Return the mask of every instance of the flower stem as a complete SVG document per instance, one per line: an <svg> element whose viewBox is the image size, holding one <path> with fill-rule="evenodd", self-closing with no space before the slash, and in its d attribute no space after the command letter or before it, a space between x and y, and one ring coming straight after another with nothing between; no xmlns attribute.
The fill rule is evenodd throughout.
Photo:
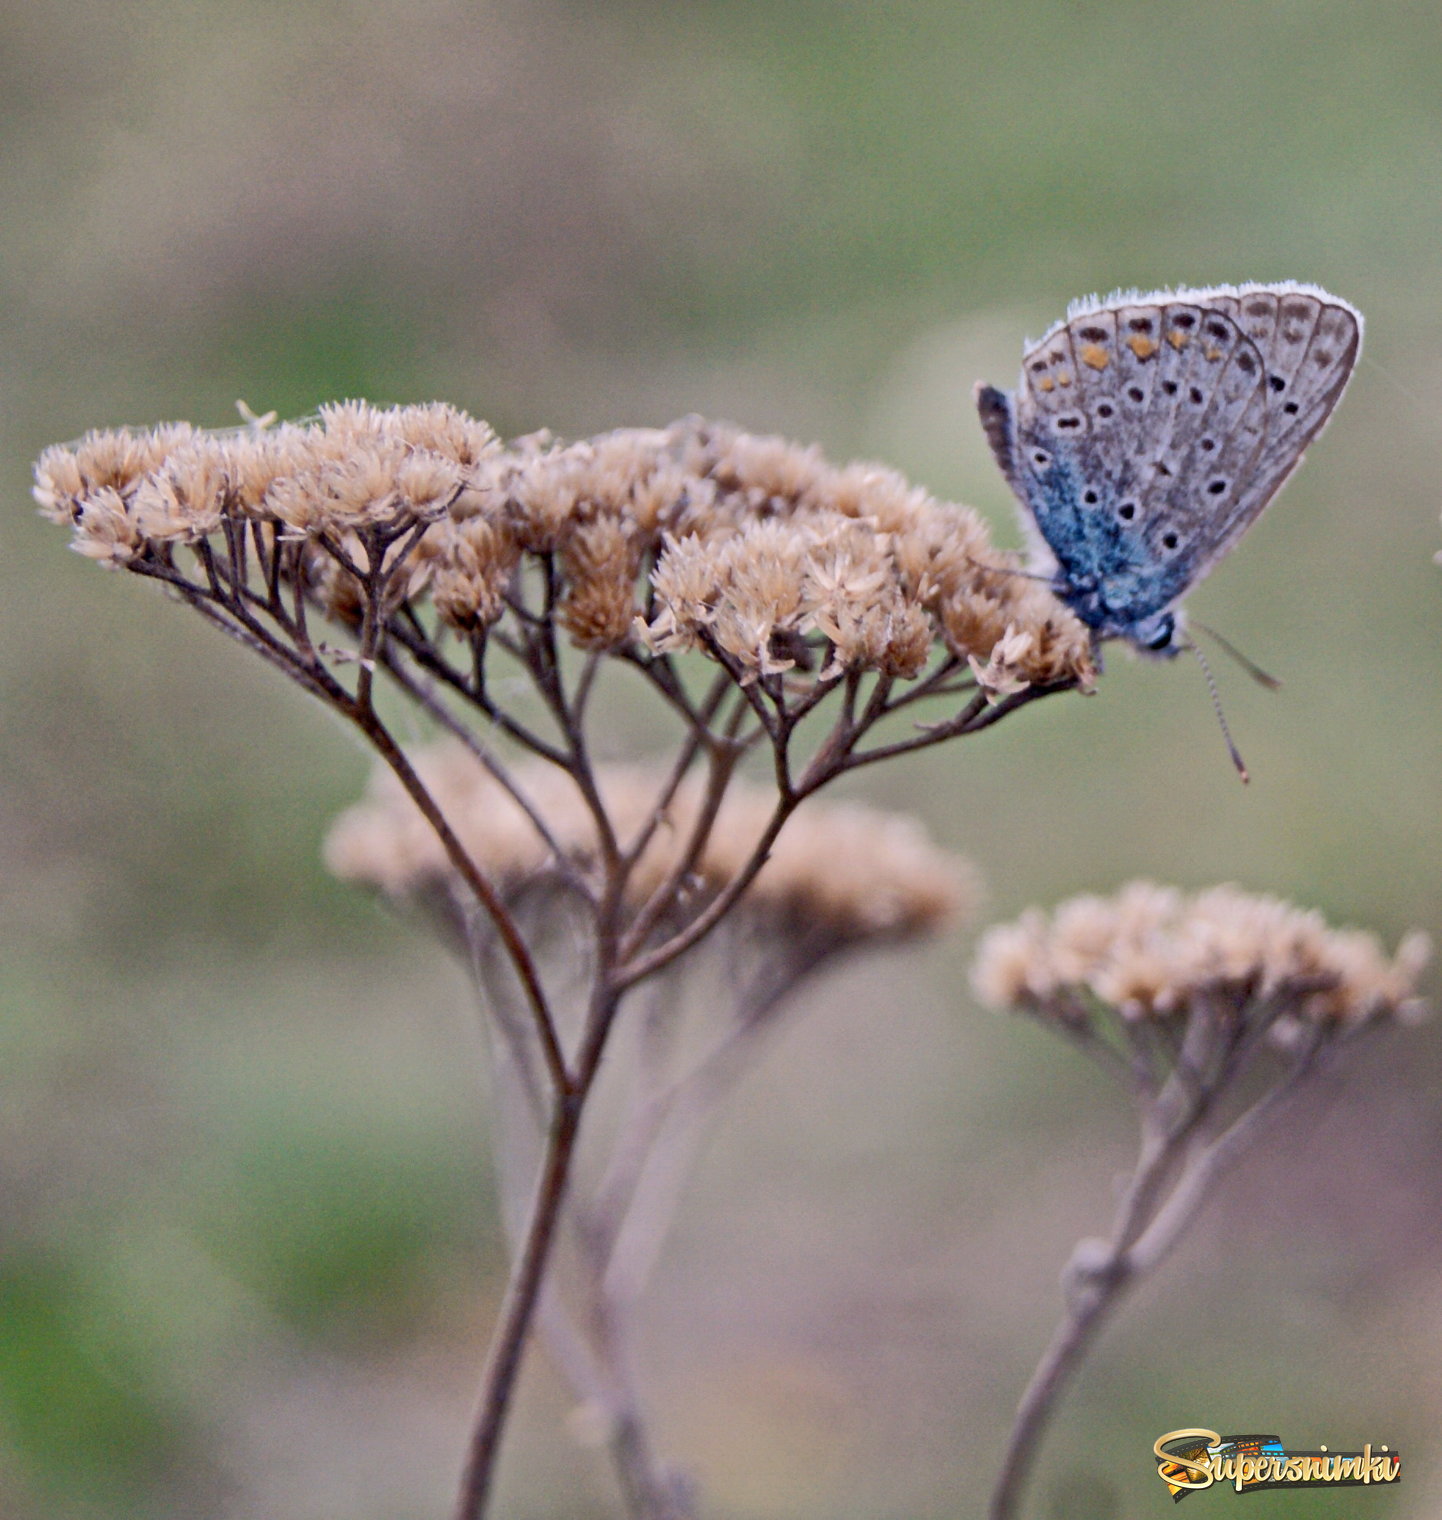
<svg viewBox="0 0 1442 1520"><path fill-rule="evenodd" d="M522 1249L511 1278L492 1343L454 1515L456 1520L483 1520L489 1499L499 1443L518 1377L529 1329L533 1320L567 1186L582 1109L578 1096L567 1092L558 1098L550 1125L535 1198Z"/></svg>
<svg viewBox="0 0 1442 1520"><path fill-rule="evenodd" d="M1115 1251L1097 1275L1096 1288L1071 1306L1059 1325L1020 1402L1005 1457L988 1512L989 1520L1012 1520L1017 1513L1021 1494L1060 1395L1111 1311L1116 1307L1127 1285L1134 1279Z"/></svg>

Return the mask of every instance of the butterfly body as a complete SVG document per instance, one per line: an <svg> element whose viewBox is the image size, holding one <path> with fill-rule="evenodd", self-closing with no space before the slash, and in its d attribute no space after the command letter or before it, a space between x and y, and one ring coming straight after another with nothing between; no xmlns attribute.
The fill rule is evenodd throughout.
<svg viewBox="0 0 1442 1520"><path fill-rule="evenodd" d="M1273 497L1340 400L1360 349L1361 318L1350 305L1314 287L1287 283L1120 295L1074 304L1066 318L1024 352L1021 380L1013 393L979 386L977 405L991 448L1020 503L1033 548L1033 566L1100 640L1120 637L1144 652L1172 657L1185 645L1178 602L1227 552Z"/></svg>

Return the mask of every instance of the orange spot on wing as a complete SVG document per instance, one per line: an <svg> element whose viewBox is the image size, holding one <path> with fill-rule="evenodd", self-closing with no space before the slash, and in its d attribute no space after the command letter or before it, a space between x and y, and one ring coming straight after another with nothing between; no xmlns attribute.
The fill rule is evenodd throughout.
<svg viewBox="0 0 1442 1520"><path fill-rule="evenodd" d="M1186 332L1178 328L1173 328L1168 333L1168 340L1175 350L1179 351L1185 347L1190 340Z"/></svg>
<svg viewBox="0 0 1442 1520"><path fill-rule="evenodd" d="M1042 376L1038 382L1039 389L1045 392L1049 392L1053 390L1055 386L1054 380L1049 376Z"/></svg>
<svg viewBox="0 0 1442 1520"><path fill-rule="evenodd" d="M1072 377L1070 373L1063 371L1057 375L1057 383L1064 388L1070 386L1072 382Z"/></svg>
<svg viewBox="0 0 1442 1520"><path fill-rule="evenodd" d="M1083 363L1097 371L1105 369L1109 362L1110 357L1107 351L1102 345L1093 343L1084 346L1080 352L1080 357Z"/></svg>
<svg viewBox="0 0 1442 1520"><path fill-rule="evenodd" d="M1152 358L1158 350L1158 344L1151 338L1140 334L1136 334L1127 339L1127 345L1138 360L1144 362Z"/></svg>
<svg viewBox="0 0 1442 1520"><path fill-rule="evenodd" d="M1207 360L1214 363L1222 357L1222 350L1211 346L1204 347L1204 355Z"/></svg>

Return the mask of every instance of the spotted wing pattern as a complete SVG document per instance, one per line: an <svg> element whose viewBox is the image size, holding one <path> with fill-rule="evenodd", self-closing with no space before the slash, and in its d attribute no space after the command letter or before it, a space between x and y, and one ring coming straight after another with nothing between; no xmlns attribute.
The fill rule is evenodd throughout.
<svg viewBox="0 0 1442 1520"><path fill-rule="evenodd" d="M1361 320L1349 305L1310 287L1280 285L1118 296L1077 306L1024 355L1021 382L1012 398L991 390L979 394L983 422L1000 463L1055 561L1057 590L1101 636L1132 636L1137 625L1165 610L1209 571L1267 505L1340 399L1360 349Z"/></svg>

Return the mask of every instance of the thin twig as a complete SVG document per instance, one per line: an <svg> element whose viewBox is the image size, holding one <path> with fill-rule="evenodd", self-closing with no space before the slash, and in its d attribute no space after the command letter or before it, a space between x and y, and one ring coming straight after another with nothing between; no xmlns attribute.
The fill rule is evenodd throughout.
<svg viewBox="0 0 1442 1520"><path fill-rule="evenodd" d="M1235 1070L1234 1049L1248 1038L1225 1040L1218 1082L1192 1094L1165 1131L1144 1146L1120 1209L1111 1240L1100 1252L1093 1241L1085 1244L1073 1258L1066 1310L1021 1399L988 1513L991 1520L1013 1520L1044 1434L1063 1391L1097 1335L1130 1288L1159 1265L1199 1211L1217 1177L1254 1141L1261 1128L1314 1070L1325 1040L1321 1031L1314 1031L1312 1040L1301 1049L1287 1075L1221 1133L1203 1141L1198 1132ZM1167 1107L1164 1093L1146 1107L1148 1114Z"/></svg>
<svg viewBox="0 0 1442 1520"><path fill-rule="evenodd" d="M495 1471L495 1459L544 1275L566 1187L581 1114L579 1095L559 1093L548 1134L542 1166L522 1250L509 1283L482 1381L482 1391L469 1445L454 1520L480 1520L485 1515Z"/></svg>
<svg viewBox="0 0 1442 1520"><path fill-rule="evenodd" d="M730 747L718 744L712 748L705 792L686 846L670 870L632 921L621 944L620 956L624 963L641 949L666 911L675 905L681 887L696 870L703 858L740 754Z"/></svg>
<svg viewBox="0 0 1442 1520"><path fill-rule="evenodd" d="M440 699L432 686L414 676L399 663L392 648L384 647L380 663L390 678L447 732L467 749L478 762L503 788L525 815L550 853L558 871L567 883L589 900L595 895L568 852L560 845L540 811L509 771L471 729L461 722Z"/></svg>
<svg viewBox="0 0 1442 1520"><path fill-rule="evenodd" d="M392 619L388 627L389 636L402 645L422 669L480 710L487 719L525 748L560 768L566 768L567 757L564 751L541 737L507 713L490 699L482 679L477 685L442 659L428 640L416 635L397 619ZM484 675L478 670L478 678Z"/></svg>
<svg viewBox="0 0 1442 1520"><path fill-rule="evenodd" d="M495 925L531 1005L549 1076L557 1094L568 1094L572 1086L555 1024L530 951L493 885L477 867L409 761L372 708L350 714L386 762L439 838L451 863Z"/></svg>
<svg viewBox="0 0 1442 1520"><path fill-rule="evenodd" d="M684 928L646 953L628 961L618 971L618 985L625 990L633 987L658 971L696 944L728 913L749 886L768 858L770 849L800 799L793 795L779 798L775 810L745 865L713 899L703 911Z"/></svg>

